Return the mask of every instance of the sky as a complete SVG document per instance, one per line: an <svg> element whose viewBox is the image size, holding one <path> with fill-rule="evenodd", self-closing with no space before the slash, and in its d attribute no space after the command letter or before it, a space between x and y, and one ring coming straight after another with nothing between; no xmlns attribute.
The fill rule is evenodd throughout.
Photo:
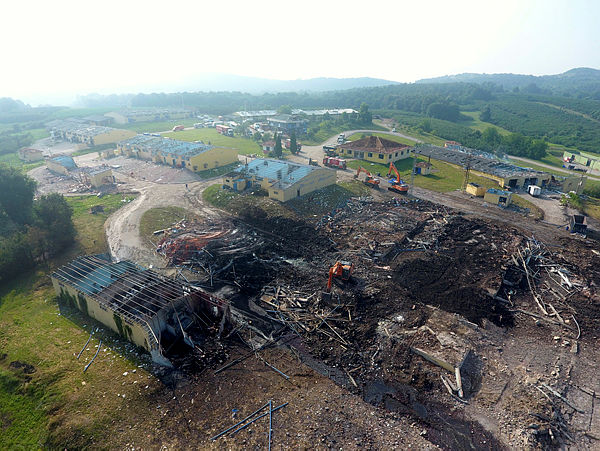
<svg viewBox="0 0 600 451"><path fill-rule="evenodd" d="M492 73L555 74L577 67L600 68L600 1L594 0L463 0L372 0L368 1L346 0L210 0L179 1L131 0L74 1L64 0L20 0L3 3L0 19L0 48L4 63L0 72L0 97L9 96L33 104L67 102L78 94L171 91L188 84L203 73L223 73L277 79L303 79L317 77L373 77L403 82L465 72Z"/></svg>

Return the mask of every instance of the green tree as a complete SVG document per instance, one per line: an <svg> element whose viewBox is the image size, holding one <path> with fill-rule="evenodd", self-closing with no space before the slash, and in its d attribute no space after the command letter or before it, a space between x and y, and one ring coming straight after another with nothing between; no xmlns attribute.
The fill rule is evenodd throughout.
<svg viewBox="0 0 600 451"><path fill-rule="evenodd" d="M281 114L292 114L292 109L290 105L281 105L277 110L278 113Z"/></svg>
<svg viewBox="0 0 600 451"><path fill-rule="evenodd" d="M479 117L481 121L486 122L490 122L491 118L491 114L490 107L489 105L486 105L481 112Z"/></svg>
<svg viewBox="0 0 600 451"><path fill-rule="evenodd" d="M290 152L294 155L298 154L299 153L298 151L297 140L295 131L292 131L290 139Z"/></svg>
<svg viewBox="0 0 600 451"><path fill-rule="evenodd" d="M372 114L369 110L369 106L364 102L360 105L358 121L362 124L368 125L372 124Z"/></svg>
<svg viewBox="0 0 600 451"><path fill-rule="evenodd" d="M74 241L75 235L75 229L72 220L73 211L62 195L54 193L40 197L34 204L35 226L45 232L45 237L37 233L43 240L39 245L42 250L42 255L47 253L53 255L69 245Z"/></svg>
<svg viewBox="0 0 600 451"><path fill-rule="evenodd" d="M281 135L277 134L275 136L275 145L273 153L275 157L280 158L281 158L283 153L281 139Z"/></svg>
<svg viewBox="0 0 600 451"><path fill-rule="evenodd" d="M499 133L496 128L491 127L487 127L482 134L482 138L485 143L490 147L488 148L495 149L502 141L502 137Z"/></svg>
<svg viewBox="0 0 600 451"><path fill-rule="evenodd" d="M11 220L20 225L26 224L31 218L33 199L36 187L36 182L16 169L5 165L0 165L0 215L5 214Z"/></svg>

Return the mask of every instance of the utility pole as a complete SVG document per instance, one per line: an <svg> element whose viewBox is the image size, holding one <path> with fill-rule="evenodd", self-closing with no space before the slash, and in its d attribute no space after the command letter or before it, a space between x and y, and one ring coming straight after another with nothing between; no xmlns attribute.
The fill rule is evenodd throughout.
<svg viewBox="0 0 600 451"><path fill-rule="evenodd" d="M409 189L409 194L414 195L414 180L415 176L416 160L416 145L415 145L412 150L413 156L413 161L411 173L411 179Z"/></svg>
<svg viewBox="0 0 600 451"><path fill-rule="evenodd" d="M471 159L472 157L470 153L469 153L466 160L465 171L462 188L461 191L466 193L466 189L468 184L471 167Z"/></svg>

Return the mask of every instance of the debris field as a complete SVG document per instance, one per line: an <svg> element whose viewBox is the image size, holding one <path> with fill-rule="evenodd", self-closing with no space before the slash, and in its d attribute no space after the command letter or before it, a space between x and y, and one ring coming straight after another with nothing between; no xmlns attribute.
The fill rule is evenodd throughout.
<svg viewBox="0 0 600 451"><path fill-rule="evenodd" d="M304 363L375 406L407 416L426 430L429 443L447 449L557 448L573 444L593 445L599 424L592 409L582 407L576 386L595 394L584 379L574 380L580 354L594 352L600 317L598 287L600 279L600 257L596 242L557 235L552 243L537 241L535 233L523 232L524 228L466 215L442 206L417 199L376 200L358 197L325 217L308 220L296 217L270 216L261 208L249 207L241 215L216 221L183 221L164 231L157 249L183 277L231 302L233 306L262 321L253 323L264 331L261 337L240 330L228 335L238 337L259 355L264 346L285 345ZM330 295L324 295L330 268L338 261L352 262L354 271L348 282L334 276ZM277 372L277 362L269 362Z"/></svg>

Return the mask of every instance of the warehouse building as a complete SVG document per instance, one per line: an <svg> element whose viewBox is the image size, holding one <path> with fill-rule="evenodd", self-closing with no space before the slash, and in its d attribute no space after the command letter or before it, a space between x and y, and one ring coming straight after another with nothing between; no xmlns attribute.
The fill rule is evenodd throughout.
<svg viewBox="0 0 600 451"><path fill-rule="evenodd" d="M409 157L411 148L406 145L376 136L369 136L358 140L338 145L335 151L336 154L342 157L359 159L382 164L387 164L401 160Z"/></svg>
<svg viewBox="0 0 600 451"><path fill-rule="evenodd" d="M49 122L46 125L52 138L56 140L60 140L84 144L90 146L95 146L107 144L113 144L136 135L133 131L102 126L90 125L87 121L80 119L69 119L65 120L58 120Z"/></svg>
<svg viewBox="0 0 600 451"><path fill-rule="evenodd" d="M266 190L270 198L285 202L289 200L309 193L336 183L336 172L331 169L271 159L257 158L226 175L223 179L223 187L233 189L237 191L242 191L249 187L257 187Z"/></svg>
<svg viewBox="0 0 600 451"><path fill-rule="evenodd" d="M512 193L509 191L507 191L491 188L485 192L484 197L484 201L494 205L499 205L497 206L505 207L509 206L512 202Z"/></svg>
<svg viewBox="0 0 600 451"><path fill-rule="evenodd" d="M89 185L94 188L98 188L115 183L115 179L113 175L110 167L106 166L101 166L97 167L87 167L79 168L83 182Z"/></svg>
<svg viewBox="0 0 600 451"><path fill-rule="evenodd" d="M227 302L180 281L166 277L128 261L113 262L107 254L79 257L51 274L52 283L59 299L105 325L126 339L148 351L155 362L167 366L172 365L164 354L164 349L181 339L193 347L193 342L186 332L193 325L195 316L202 312L205 318L226 318L229 313Z"/></svg>
<svg viewBox="0 0 600 451"><path fill-rule="evenodd" d="M537 185L541 187L548 187L552 179L551 175L547 173L517 166L471 153L450 148L427 145L417 147L417 154L427 156L463 168L469 167L471 173L494 180L503 188L518 189L525 189L530 185Z"/></svg>
<svg viewBox="0 0 600 451"><path fill-rule="evenodd" d="M286 114L282 114L282 115L271 117L267 119L268 124L271 129L276 132L288 134L289 136L293 131L297 134L302 134L306 133L307 129L307 124L308 122L300 117Z"/></svg>
<svg viewBox="0 0 600 451"><path fill-rule="evenodd" d="M196 172L212 169L238 162L237 150L230 148L217 147L201 143L188 142L147 134L143 134L117 143L117 151L124 156L141 159L183 168Z"/></svg>
<svg viewBox="0 0 600 451"><path fill-rule="evenodd" d="M150 122L176 120L195 117L192 110L181 108L129 108L104 114L119 124L123 124L139 122Z"/></svg>
<svg viewBox="0 0 600 451"><path fill-rule="evenodd" d="M563 154L563 160L566 164L571 163L575 163L588 168L591 170L596 170L600 171L600 155L581 152L577 154L566 150Z"/></svg>

